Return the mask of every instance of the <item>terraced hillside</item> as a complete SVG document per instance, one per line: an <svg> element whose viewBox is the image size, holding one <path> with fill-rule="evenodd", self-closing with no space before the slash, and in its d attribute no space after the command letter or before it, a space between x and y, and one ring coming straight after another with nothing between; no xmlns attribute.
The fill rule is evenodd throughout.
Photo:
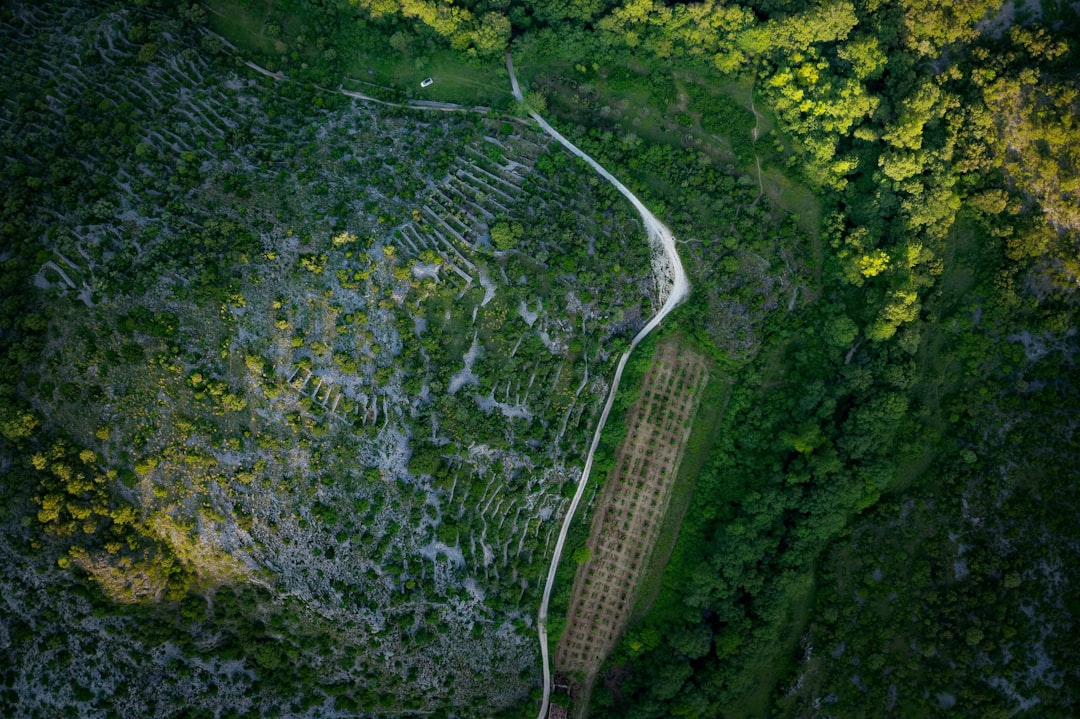
<svg viewBox="0 0 1080 719"><path fill-rule="evenodd" d="M640 226L625 202L541 134L512 118L388 109L256 73L222 52L220 41L176 17L105 2L12 5L2 16L0 59L10 70L0 106L5 211L4 280L23 320L4 332L10 360L18 362L0 457L14 491L3 505L0 551L6 559L0 632L6 663L0 707L19 716L108 712L166 716L178 702L193 710L241 713L415 709L494 714L525 699L540 680L532 623L548 548L581 461L613 357L652 312L655 290Z"/></svg>

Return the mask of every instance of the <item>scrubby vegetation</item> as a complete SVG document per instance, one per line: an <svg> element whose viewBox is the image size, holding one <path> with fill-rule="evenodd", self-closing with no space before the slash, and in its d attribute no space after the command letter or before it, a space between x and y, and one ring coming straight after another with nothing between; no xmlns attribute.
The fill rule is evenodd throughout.
<svg viewBox="0 0 1080 719"><path fill-rule="evenodd" d="M655 291L639 226L623 205L539 134L511 118L371 108L337 94L231 67L230 56L207 53L199 28L146 9L56 5L20 9L6 18L5 59L17 80L5 102L5 298L5 548L21 558L6 575L8 663L4 704L18 714L129 706L140 713L165 714L186 703L238 712L297 711L315 706L449 709L470 713L496 713L529 695L537 672L532 622L548 544L600 398L612 353L649 316ZM86 668L75 687L61 677L76 656ZM46 644L25 642L28 630L49 638Z"/></svg>

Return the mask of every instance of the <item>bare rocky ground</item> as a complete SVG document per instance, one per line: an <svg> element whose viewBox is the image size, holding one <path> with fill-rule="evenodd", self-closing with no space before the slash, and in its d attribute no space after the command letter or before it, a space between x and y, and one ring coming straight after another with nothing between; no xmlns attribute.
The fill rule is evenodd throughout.
<svg viewBox="0 0 1080 719"><path fill-rule="evenodd" d="M265 680L309 667L327 687L369 712L445 708L485 715L525 699L540 675L531 626L546 555L605 390L612 343L626 340L652 312L654 287L639 225L619 199L583 179L575 164L541 134L513 121L381 109L337 99L316 110L312 99L253 72L232 72L194 46L199 35L173 19L102 4L20 5L2 18L2 60L22 73L0 110L5 154L19 156L67 137L66 116L92 108L128 113L124 129L70 148L70 160L99 182L98 200L83 203L41 202L41 269L26 281L51 308L49 340L27 395L51 431L62 432L114 473L113 497L131 506L152 540L187 577L185 597L119 550L106 550L92 537L39 537L30 498L4 518L0 645L9 658L2 705L18 715L167 715L178 705L217 711L331 716L343 711L326 690L309 687L280 699ZM490 229L500 222L522 229L515 249L495 250ZM156 605L174 619L171 638L144 625ZM259 642L233 647L240 625L258 625ZM134 60L149 37L158 47L149 62Z"/></svg>

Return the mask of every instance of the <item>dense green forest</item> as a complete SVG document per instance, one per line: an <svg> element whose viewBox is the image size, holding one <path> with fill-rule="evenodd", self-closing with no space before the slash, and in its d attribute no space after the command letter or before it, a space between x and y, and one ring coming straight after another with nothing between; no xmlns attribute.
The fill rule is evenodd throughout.
<svg viewBox="0 0 1080 719"><path fill-rule="evenodd" d="M569 491L614 357L652 309L646 251L616 194L536 134L511 96L502 58L510 48L534 107L630 187L675 231L694 292L670 322L712 356L726 386L716 432L693 448L702 467L659 591L626 633L588 707L594 717L1072 716L1080 698L1077 383L1080 208L1080 16L1069 2L851 0L779 2L310 0L152 2L3 4L3 209L0 404L3 552L10 568L0 632L0 713L189 716L388 714L413 709L459 716L535 716L540 679L532 629L553 521ZM420 98L485 109L437 117L345 99L341 88L394 104ZM606 453L621 429L616 419L605 434Z"/></svg>

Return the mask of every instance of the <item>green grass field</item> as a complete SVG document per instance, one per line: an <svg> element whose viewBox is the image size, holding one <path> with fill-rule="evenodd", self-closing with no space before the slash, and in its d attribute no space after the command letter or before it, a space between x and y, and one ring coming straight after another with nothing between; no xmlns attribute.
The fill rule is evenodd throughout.
<svg viewBox="0 0 1080 719"><path fill-rule="evenodd" d="M820 231L821 217L821 201L817 195L806 186L790 178L774 166L762 166L762 179L765 193L773 203L794 216L796 222L800 228L816 241Z"/></svg>
<svg viewBox="0 0 1080 719"><path fill-rule="evenodd" d="M409 99L438 101L476 106L503 107L512 101L511 87L507 71L500 61L477 61L473 64L463 61L460 54L447 50L439 50L414 54L383 53L377 54L357 53L346 61L346 83L358 83L354 90L363 91L363 85L368 84L401 92ZM420 82L430 76L435 82L427 88L420 88Z"/></svg>
<svg viewBox="0 0 1080 719"><path fill-rule="evenodd" d="M252 6L239 0L213 0L203 6L207 8L207 23L210 28L238 47L243 52L276 53L275 41L262 33L272 8L273 2L266 2Z"/></svg>
<svg viewBox="0 0 1080 719"><path fill-rule="evenodd" d="M549 96L550 120L558 126L573 123L585 126L617 124L620 134L632 133L650 144L691 147L718 162L736 165L739 173L756 186L759 182L756 161L737 157L732 148L740 141L701 127L701 114L695 111L688 95L725 96L749 111L757 110L758 141L772 144L777 125L775 118L759 103L751 104L752 82L749 78L716 86L703 73L683 68L675 77L640 66L633 58L625 57L605 66L577 67L567 59L529 57L527 46L515 56L515 65L519 79L525 87L541 87ZM821 221L821 202L812 190L774 164L763 164L760 181L764 192L775 205L795 216L798 226L816 241ZM661 196L684 193L676 186L654 181L646 183ZM594 97L593 107L581 97Z"/></svg>
<svg viewBox="0 0 1080 719"><path fill-rule="evenodd" d="M509 78L500 56L483 60L471 58L447 49L432 49L414 40L399 51L383 45L352 50L340 58L342 75L339 80L345 88L361 92L378 88L408 99L448 102L471 106L505 107L512 101ZM278 37L267 37L266 26L275 17L273 0L252 4L237 0L213 0L207 7L207 20L209 27L235 45L243 57L258 62L259 56L285 59L313 64L319 60L319 52L310 41L300 49L296 40L303 30L297 22L286 21ZM420 88L421 81L430 76L435 82L427 88Z"/></svg>

